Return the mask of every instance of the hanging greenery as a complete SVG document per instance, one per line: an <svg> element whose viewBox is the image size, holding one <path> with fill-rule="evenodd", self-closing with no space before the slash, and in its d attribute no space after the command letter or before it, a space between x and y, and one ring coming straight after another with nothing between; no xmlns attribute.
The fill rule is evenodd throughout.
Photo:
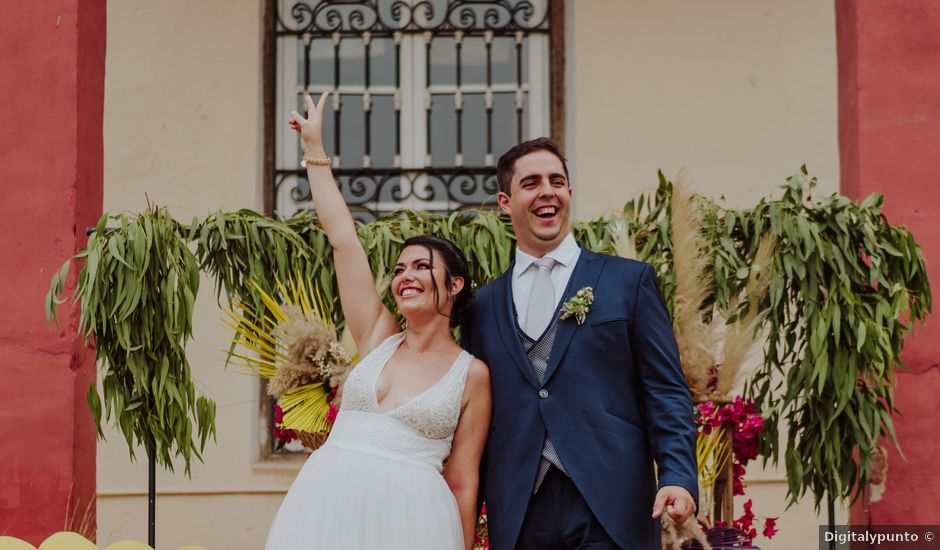
<svg viewBox="0 0 940 550"><path fill-rule="evenodd" d="M192 337L192 311L199 284L198 261L186 245L191 235L162 208L154 208L135 217L102 215L85 249L74 258L82 263L71 301L80 303L79 331L88 343L92 338L101 370L105 418L111 419L126 439L132 459L136 445L141 445L163 466L173 471L173 456L183 459L188 476L192 457L200 458L208 437L215 437L215 403L202 396L197 397L185 351L186 342ZM68 260L53 278L46 300L46 315L51 320L56 320L56 305L67 300L63 295L72 260ZM105 437L101 429L102 405L96 386L91 386L87 394L87 401L96 421L99 437Z"/></svg>
<svg viewBox="0 0 940 550"><path fill-rule="evenodd" d="M216 212L205 219L194 232L198 237L197 255L200 259L201 267L214 278L218 298L224 292L230 300L248 305L254 310L263 310L264 306L254 284L278 302L288 297L281 295L276 280L291 280L299 275L313 283L313 287L332 313L338 330L344 327L330 245L316 217L311 212L303 212L289 219L272 219L250 210L241 210L236 212ZM442 236L464 246L473 280L481 285L501 274L510 263L515 239L508 221L494 212L480 212L470 216L465 212L456 212L446 217L419 211L402 211L357 228L377 280L386 275L397 258L404 240L414 235L431 234ZM384 297L388 306L393 304L392 296L386 293Z"/></svg>
<svg viewBox="0 0 940 550"><path fill-rule="evenodd" d="M769 435L763 439L763 451L777 460L779 422L787 422L787 441L784 454L791 504L812 490L817 508L825 493L840 499L858 499L870 476L872 454L880 437L891 437L897 446L892 417L897 411L893 397L895 367L903 367L900 358L903 342L913 323L925 319L931 308L931 293L923 256L910 231L891 225L881 211L883 198L876 193L858 204L841 195L832 195L818 199L811 196L817 180L807 177L805 167L801 174L787 180L781 200L761 200L755 208L738 212L716 210L714 234L724 251L715 265L716 290L727 288L726 280L741 280L746 271L739 258L755 254L756 237L768 229L778 239L767 299L761 306L766 316L765 359L750 379L748 391L768 416L765 425Z"/></svg>
<svg viewBox="0 0 940 550"><path fill-rule="evenodd" d="M764 414L767 436L762 439L762 454L776 462L782 449L792 503L811 490L818 506L825 493L841 499L857 498L869 477L872 452L880 436L893 437L893 383L903 341L912 324L925 318L931 307L930 289L920 249L907 229L890 225L881 212L882 199L876 194L858 205L840 194L816 199L811 194L816 182L804 172L786 181L780 199L764 199L751 209L726 209L703 197L694 198L702 216L700 248L711 260L702 271L709 291L700 301L705 323L715 314L734 324L746 317L748 330L756 330L766 357L747 383L747 394ZM104 364L116 353L138 357L125 371L130 380L149 380L137 342L154 340L153 319L162 319L163 310L173 313L174 330L187 329L198 277L187 243L195 240L198 265L215 279L217 296L263 311L259 288L273 300L284 302L276 283L301 275L322 298L339 331L344 327L328 241L314 215L306 212L290 219L271 219L251 211L217 212L185 229L157 210L131 221L119 217L121 239L112 245L101 224L86 250L76 298L82 300L85 335L95 335ZM404 239L416 234L432 234L450 239L467 254L475 285L486 284L509 267L515 242L507 217L493 211L442 215L404 211L357 228L377 279L394 264ZM669 312L675 309L676 278L671 206L672 184L660 173L658 190L628 202L621 213L573 225L574 236L592 250L635 257L653 264ZM193 282L162 292L170 271L131 271L142 256L124 263L125 249L137 250L142 237L152 258L174 258L178 280ZM766 295L758 299L750 294L755 272L766 268L757 257L770 238L775 246ZM159 218L165 229L159 242L136 227ZM140 310L127 313L127 280L149 281L132 292ZM185 363L181 344L156 357ZM98 260L107 255L109 270L90 269L92 250ZM52 297L61 291L68 265L53 281ZM782 420L787 423L786 446L780 450L777 438ZM177 309L168 306L169 295L178 296ZM110 325L107 311L121 313ZM126 322L136 314L139 323Z"/></svg>

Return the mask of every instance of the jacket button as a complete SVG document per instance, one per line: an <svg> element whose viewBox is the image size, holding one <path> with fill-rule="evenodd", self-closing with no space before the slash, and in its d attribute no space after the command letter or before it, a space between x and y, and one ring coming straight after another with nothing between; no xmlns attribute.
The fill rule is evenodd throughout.
<svg viewBox="0 0 940 550"><path fill-rule="evenodd" d="M545 389L541 389L539 392L539 394L540 398L544 399L548 397L549 396L549 392Z"/></svg>

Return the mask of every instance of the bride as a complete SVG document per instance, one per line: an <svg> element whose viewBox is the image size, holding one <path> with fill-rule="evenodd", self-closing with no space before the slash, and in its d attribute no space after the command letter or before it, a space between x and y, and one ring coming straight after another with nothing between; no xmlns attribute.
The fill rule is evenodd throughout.
<svg viewBox="0 0 940 550"><path fill-rule="evenodd" d="M362 358L344 384L342 406L326 443L310 456L286 496L268 534L266 550L329 549L471 549L476 525L479 466L490 422L491 406L489 372L485 364L461 349L452 338L450 328L458 326L472 296L466 258L452 242L427 235L406 240L395 267L391 288L398 309L408 323L403 332L393 315L383 305L374 287L372 274L349 211L335 183L322 142L323 113L328 93L324 93L316 104L306 95L307 119L293 111L289 124L300 134L314 206L331 244L344 316Z"/></svg>

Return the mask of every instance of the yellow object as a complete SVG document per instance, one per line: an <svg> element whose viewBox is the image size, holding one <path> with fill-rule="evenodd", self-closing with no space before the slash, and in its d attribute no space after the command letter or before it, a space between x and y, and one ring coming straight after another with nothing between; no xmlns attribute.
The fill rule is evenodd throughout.
<svg viewBox="0 0 940 550"><path fill-rule="evenodd" d="M707 489L713 485L724 469L731 455L731 444L730 439L726 434L725 427L712 430L709 434L699 433L696 448L699 478L701 486Z"/></svg>
<svg viewBox="0 0 940 550"><path fill-rule="evenodd" d="M97 546L89 541L85 538L77 533L71 532L58 532L49 537L39 546L39 550L98 550Z"/></svg>
<svg viewBox="0 0 940 550"><path fill-rule="evenodd" d="M148 545L141 542L126 540L111 544L104 550L153 550L153 548Z"/></svg>
<svg viewBox="0 0 940 550"><path fill-rule="evenodd" d="M0 550L37 550L35 546L19 539L7 536L0 536Z"/></svg>
<svg viewBox="0 0 940 550"><path fill-rule="evenodd" d="M283 306L297 306L305 316L314 316L320 319L329 327L333 326L332 319L318 290L299 276L295 276L285 286L280 280L276 280L276 287L283 303L267 293L257 283L251 282L265 307L264 311L255 311L248 304L236 302L233 309L225 311L229 319L222 321L233 331L233 340L246 349L246 353L231 352L231 357L240 361L231 363L243 370L266 379L274 378L279 368L288 361L288 346L282 334L275 330L268 330L264 326L275 327L289 318ZM331 425L327 419L330 409L322 382L299 386L285 393L281 400L281 406L284 412L282 427L309 433L327 432Z"/></svg>
<svg viewBox="0 0 940 550"><path fill-rule="evenodd" d="M331 424L326 418L329 411L329 404L326 393L323 388L323 382L303 385L285 393L281 400L281 405L284 412L282 427L312 433L330 430Z"/></svg>
<svg viewBox="0 0 940 550"><path fill-rule="evenodd" d="M8 536L0 536L0 550L98 550L97 546L80 535L72 532L60 532L54 534L45 540L38 549L31 544L20 539ZM150 546L141 542L125 540L110 544L105 550L154 550ZM186 545L177 550L209 550L202 546L192 545Z"/></svg>

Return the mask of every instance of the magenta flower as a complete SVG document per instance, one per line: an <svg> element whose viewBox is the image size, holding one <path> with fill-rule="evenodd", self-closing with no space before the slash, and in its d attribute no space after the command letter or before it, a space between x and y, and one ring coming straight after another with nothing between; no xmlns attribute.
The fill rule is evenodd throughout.
<svg viewBox="0 0 940 550"><path fill-rule="evenodd" d="M752 402L738 396L730 403L718 406L713 402L705 402L697 405L695 421L703 435L710 434L713 430L724 428L732 436L732 487L734 496L744 495L746 487L744 481L747 463L759 457L760 439L764 431L763 419ZM753 501L749 500L744 505L745 512L741 517L733 521L733 527L738 529L749 537L756 537L757 531L753 525L755 516L751 509ZM776 534L776 518L765 519L763 533L769 538Z"/></svg>
<svg viewBox="0 0 940 550"><path fill-rule="evenodd" d="M777 533L776 524L776 520L779 518L766 518L764 521L764 527L762 533L766 538L771 538Z"/></svg>

